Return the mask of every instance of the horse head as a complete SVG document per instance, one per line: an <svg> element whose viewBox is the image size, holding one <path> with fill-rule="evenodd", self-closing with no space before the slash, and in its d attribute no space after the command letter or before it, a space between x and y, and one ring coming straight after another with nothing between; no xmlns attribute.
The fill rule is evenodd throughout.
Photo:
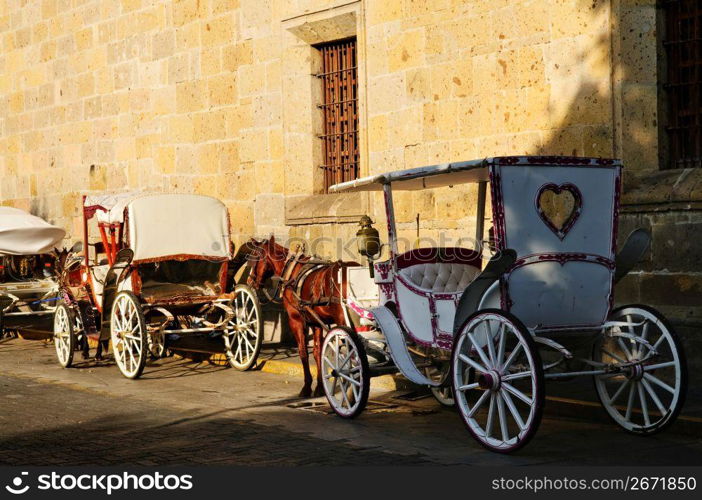
<svg viewBox="0 0 702 500"><path fill-rule="evenodd" d="M246 256L251 271L247 279L247 283L254 288L259 290L265 281L271 277L282 273L289 250L275 242L274 235L268 239L259 241L252 239L244 245L247 249Z"/></svg>

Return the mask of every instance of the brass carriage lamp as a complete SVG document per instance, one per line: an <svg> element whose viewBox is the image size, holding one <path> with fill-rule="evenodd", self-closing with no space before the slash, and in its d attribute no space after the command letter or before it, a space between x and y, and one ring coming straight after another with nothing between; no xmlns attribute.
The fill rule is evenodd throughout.
<svg viewBox="0 0 702 500"><path fill-rule="evenodd" d="M381 244L378 230L372 226L373 222L369 216L365 215L361 217L359 222L360 228L356 234L358 249L359 254L366 257L369 262L369 268L371 277L374 277L373 261L380 254L381 248Z"/></svg>

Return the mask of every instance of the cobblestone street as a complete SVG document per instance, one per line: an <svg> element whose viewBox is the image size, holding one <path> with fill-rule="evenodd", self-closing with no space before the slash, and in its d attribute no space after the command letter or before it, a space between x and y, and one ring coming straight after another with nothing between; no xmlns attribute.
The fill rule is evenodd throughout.
<svg viewBox="0 0 702 500"><path fill-rule="evenodd" d="M519 454L504 457L485 451L471 439L456 414L427 397L413 402L396 398L397 394L373 392L370 410L352 422L330 415L324 399L303 401L295 397L300 381L286 376L257 371L244 373L204 363L197 364L174 357L147 365L143 379L136 381L125 380L112 363L84 363L73 369L60 369L55 360L53 344L15 339L0 343L0 465L46 465L127 464L150 465L194 464L286 465L523 464L645 464L702 464L702 437L681 428L648 439L629 435L606 423L569 418L547 412L536 438Z"/></svg>

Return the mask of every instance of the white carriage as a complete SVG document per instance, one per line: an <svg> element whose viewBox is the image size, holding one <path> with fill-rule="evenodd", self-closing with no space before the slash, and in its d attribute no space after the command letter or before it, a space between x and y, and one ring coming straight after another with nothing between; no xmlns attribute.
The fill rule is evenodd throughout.
<svg viewBox="0 0 702 500"><path fill-rule="evenodd" d="M374 306L370 305L372 293L357 299L355 290L368 290L368 277L355 270L349 276L348 308L353 314L352 327L336 327L326 336L323 347L324 391L336 414L349 419L361 413L368 399L370 377L397 370L415 383L432 387L439 398L449 387L468 430L484 447L504 454L526 445L539 425L544 404L544 379L591 376L602 405L617 424L632 433L649 434L662 430L674 421L682 406L686 390L687 370L681 343L663 315L645 305L614 306L614 285L638 262L650 243L650 236L642 230L633 231L618 254L616 248L622 165L616 160L556 157L503 157L418 168L369 177L333 186L331 192L383 190L387 212L389 260L374 263L374 280L378 290ZM468 182L478 182L476 248L418 248L399 254L393 208L392 190L419 190ZM483 245L486 194L489 183L492 202L492 240ZM577 355L576 348L586 344L588 355Z"/></svg>
<svg viewBox="0 0 702 500"><path fill-rule="evenodd" d="M0 207L0 337L20 329L36 332L44 332L56 306L59 290L55 274L59 256L55 249L65 236L65 230L49 224L42 219L19 209L8 207Z"/></svg>
<svg viewBox="0 0 702 500"><path fill-rule="evenodd" d="M90 196L83 199L84 231L84 260L66 268L61 281L65 288L64 299L56 308L54 331L58 361L65 367L72 366L74 351L81 350L87 358L90 340L97 343L97 358L110 340L117 365L126 378L137 378L142 374L148 354L157 359L167 353L170 340L185 335L221 336L225 353L230 364L240 370L247 370L254 366L262 344L262 320L257 294L245 284L235 284L231 264L230 222L227 207L220 201L206 195L125 193L114 195ZM91 242L89 222L95 218L100 240Z"/></svg>

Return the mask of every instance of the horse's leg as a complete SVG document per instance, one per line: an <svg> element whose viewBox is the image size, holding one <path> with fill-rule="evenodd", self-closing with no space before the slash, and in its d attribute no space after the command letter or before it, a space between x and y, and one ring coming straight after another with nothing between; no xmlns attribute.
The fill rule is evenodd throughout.
<svg viewBox="0 0 702 500"><path fill-rule="evenodd" d="M289 323L290 328L295 338L298 347L298 351L304 374L304 384L302 389L299 394L300 397L307 398L311 396L312 392L311 388L312 382L312 377L309 366L309 359L306 341L306 325L304 320L294 308L290 307L286 307L286 311L288 315Z"/></svg>
<svg viewBox="0 0 702 500"><path fill-rule="evenodd" d="M319 326L315 326L313 329L313 351L316 363L317 373L317 381L313 396L316 397L324 396L322 377L322 356L321 356L323 336L323 329Z"/></svg>

